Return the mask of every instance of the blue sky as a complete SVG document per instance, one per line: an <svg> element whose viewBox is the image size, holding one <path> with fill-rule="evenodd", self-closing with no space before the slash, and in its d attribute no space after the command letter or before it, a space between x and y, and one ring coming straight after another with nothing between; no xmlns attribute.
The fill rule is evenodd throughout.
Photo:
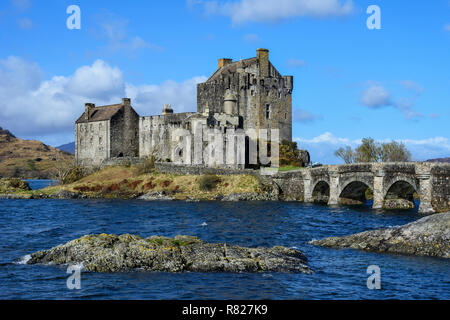
<svg viewBox="0 0 450 320"><path fill-rule="evenodd" d="M263 47L270 49L270 60L282 74L294 76L293 110L294 114L293 136L300 146L309 150L314 161L326 163L340 163L332 154L340 146L357 145L361 138L370 136L379 141L402 140L412 152L415 160L450 156L449 122L450 116L450 1L386 1L308 0L160 1L118 1L4 0L0 5L0 126L10 130L21 138L41 140L53 146L73 141L73 123L83 110L85 101L99 104L116 103L128 95L141 115L159 114L164 103L171 103L176 112L196 110L196 85L215 71L219 57L236 59L254 57L256 48ZM81 30L68 30L66 7L74 4L81 8ZM381 10L381 30L369 30L366 25L368 5L378 5Z"/></svg>

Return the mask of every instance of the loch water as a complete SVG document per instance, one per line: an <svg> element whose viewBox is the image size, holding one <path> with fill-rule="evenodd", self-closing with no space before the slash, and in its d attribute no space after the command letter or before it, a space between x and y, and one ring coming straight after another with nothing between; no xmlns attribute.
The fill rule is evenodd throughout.
<svg viewBox="0 0 450 320"><path fill-rule="evenodd" d="M333 249L311 246L309 240L356 233L362 231L406 224L421 217L416 210L404 211L375 211L366 206L354 207L331 207L293 202L200 202L117 200L0 200L0 299L450 299L450 262L445 259L364 252L350 249ZM103 273L81 272L81 289L68 290L66 283L69 276L66 266L24 264L26 255L42 249L46 249L82 236L93 233L136 234L142 236L159 235L172 237L179 234L196 236L207 242L222 242L250 247L280 245L297 248L305 253L315 274L279 273L173 273L136 271L117 273ZM381 273L381 290L371 290L367 289L367 268L372 265L380 266Z"/></svg>

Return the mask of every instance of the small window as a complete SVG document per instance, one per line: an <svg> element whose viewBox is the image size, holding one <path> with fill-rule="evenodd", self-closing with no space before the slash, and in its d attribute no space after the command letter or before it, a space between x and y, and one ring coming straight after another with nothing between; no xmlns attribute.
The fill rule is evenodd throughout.
<svg viewBox="0 0 450 320"><path fill-rule="evenodd" d="M268 103L266 106L266 119L269 119L270 117L270 106Z"/></svg>
<svg viewBox="0 0 450 320"><path fill-rule="evenodd" d="M287 113L285 113L285 121L287 118Z"/></svg>

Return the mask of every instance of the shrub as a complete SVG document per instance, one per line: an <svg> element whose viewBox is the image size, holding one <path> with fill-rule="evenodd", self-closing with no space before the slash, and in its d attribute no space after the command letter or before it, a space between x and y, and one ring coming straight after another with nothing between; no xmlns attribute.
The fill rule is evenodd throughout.
<svg viewBox="0 0 450 320"><path fill-rule="evenodd" d="M150 156L145 159L139 164L136 167L136 172L138 175L147 174L153 172L155 168L155 158L154 156Z"/></svg>
<svg viewBox="0 0 450 320"><path fill-rule="evenodd" d="M81 179L85 176L85 174L84 170L79 167L75 167L66 175L62 174L60 175L58 180L63 184L70 184L75 182Z"/></svg>
<svg viewBox="0 0 450 320"><path fill-rule="evenodd" d="M211 174L203 174L198 180L199 187L200 189L205 191L209 191L213 190L220 181L221 181L219 176Z"/></svg>

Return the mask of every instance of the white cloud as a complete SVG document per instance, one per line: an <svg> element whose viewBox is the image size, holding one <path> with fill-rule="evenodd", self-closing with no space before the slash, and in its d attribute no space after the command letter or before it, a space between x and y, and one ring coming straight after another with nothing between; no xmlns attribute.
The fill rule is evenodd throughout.
<svg viewBox="0 0 450 320"><path fill-rule="evenodd" d="M404 119L409 120L416 120L423 117L423 114L418 113L414 109L415 102L423 91L423 88L418 84L410 80L400 82L400 85L407 90L413 93L412 97L407 97L409 98L402 97L396 100L393 99L391 93L386 88L379 84L369 81L367 90L365 89L360 98L360 103L365 106L373 109L377 109L390 106L398 109L403 115Z"/></svg>
<svg viewBox="0 0 450 320"><path fill-rule="evenodd" d="M83 66L77 69L68 82L67 87L67 91L90 99L104 100L108 100L109 97L116 95L123 96L125 93L125 85L122 73L117 67L110 67L108 64L101 60L96 60L92 66Z"/></svg>
<svg viewBox="0 0 450 320"><path fill-rule="evenodd" d="M29 0L11 0L12 5L18 10L20 11L24 11L28 10L31 6L31 1Z"/></svg>
<svg viewBox="0 0 450 320"><path fill-rule="evenodd" d="M23 18L18 20L18 24L21 29L29 30L30 29L33 27L33 24L31 20L27 18Z"/></svg>
<svg viewBox="0 0 450 320"><path fill-rule="evenodd" d="M106 46L102 47L103 51L112 52L124 52L130 55L134 55L138 50L147 48L156 51L160 52L164 50L163 48L155 44L149 42L138 36L130 36L128 30L128 25L129 21L116 15L111 12L105 10L98 17L97 37L107 42Z"/></svg>
<svg viewBox="0 0 450 320"><path fill-rule="evenodd" d="M241 24L247 22L278 22L282 20L299 17L314 17L321 18L331 16L343 16L351 14L354 9L352 0L317 0L313 1L309 0L246 0L219 2L217 1L194 1L190 0L187 5L193 6L198 5L202 5L206 15L221 15L229 17L234 24Z"/></svg>
<svg viewBox="0 0 450 320"><path fill-rule="evenodd" d="M136 111L142 115L153 115L160 114L164 104L171 104L175 112L183 112L196 111L197 104L196 103L196 84L207 80L207 77L203 76L197 76L180 83L170 80L167 81L159 85L145 85L135 86L129 83L126 88L126 95L132 99L132 105L135 107Z"/></svg>
<svg viewBox="0 0 450 320"><path fill-rule="evenodd" d="M360 100L361 104L371 108L378 108L392 105L391 95L383 86L379 85L372 85L364 91L362 95Z"/></svg>
<svg viewBox="0 0 450 320"><path fill-rule="evenodd" d="M403 80L405 81L400 81L400 83L405 89L413 92L414 93L419 94L423 92L424 90L424 88L419 84L411 80Z"/></svg>
<svg viewBox="0 0 450 320"><path fill-rule="evenodd" d="M342 160L334 156L334 151L340 147L351 146L353 149L361 143L361 139L357 139L353 140L348 138L334 136L331 132L326 132L310 139L298 138L293 139L298 142L298 147L309 151L311 156L312 161L319 162L326 164L334 164L343 163ZM434 158L449 157L450 155L450 139L443 137L433 137L435 138L419 139L395 139L395 141L404 143L408 150L410 150L414 161L423 161ZM384 143L394 141L391 139L377 140Z"/></svg>
<svg viewBox="0 0 450 320"><path fill-rule="evenodd" d="M176 112L196 111L196 83L206 80L206 77L195 77L183 82L167 81L159 85L143 85L137 86L126 82L120 69L109 65L101 60L97 60L92 65L79 67L71 76L55 76L48 80L43 80L43 73L37 65L17 57L10 57L4 60L0 60L0 126L8 129L19 137L30 138L38 137L56 145L73 141L73 129L75 120L80 116L84 109L84 103L91 102L101 105L119 103L122 97L132 97L132 104L141 115L160 114L164 103L171 103Z"/></svg>
<svg viewBox="0 0 450 320"><path fill-rule="evenodd" d="M449 31L450 33L450 23L447 23L444 27L444 31Z"/></svg>
<svg viewBox="0 0 450 320"><path fill-rule="evenodd" d="M322 116L313 114L306 110L305 109L295 108L294 110L293 108L293 113L292 117L294 122L309 123L322 119Z"/></svg>

